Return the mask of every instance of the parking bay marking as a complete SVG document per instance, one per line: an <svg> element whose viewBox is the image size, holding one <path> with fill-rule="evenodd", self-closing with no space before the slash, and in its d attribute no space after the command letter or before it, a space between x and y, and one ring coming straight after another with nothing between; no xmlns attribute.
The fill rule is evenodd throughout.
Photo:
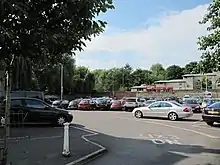
<svg viewBox="0 0 220 165"><path fill-rule="evenodd" d="M190 129L185 128L172 125L165 124L164 122L159 123L151 121L144 121L137 119L139 120L138 121L147 123L149 123L162 126L173 128L185 131L190 132L204 136L209 138L216 139L220 139L220 137L216 136L213 136L205 133ZM130 118L120 117L116 117L114 118L122 119L126 120L137 121L137 120L132 119Z"/></svg>
<svg viewBox="0 0 220 165"><path fill-rule="evenodd" d="M177 136L171 135L164 136L164 135L153 134L149 134L146 136L142 136L144 135L140 134L140 138L142 139L146 139L151 141L155 144L159 145L168 143L169 144L175 144L180 145L181 143L179 142L179 138Z"/></svg>

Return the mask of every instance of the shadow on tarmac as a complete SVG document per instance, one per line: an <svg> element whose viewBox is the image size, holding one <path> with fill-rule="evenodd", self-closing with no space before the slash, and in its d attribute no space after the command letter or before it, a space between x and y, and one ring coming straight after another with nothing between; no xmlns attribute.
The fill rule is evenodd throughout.
<svg viewBox="0 0 220 165"><path fill-rule="evenodd" d="M151 139L146 140L112 136L91 130L88 130L99 134L87 138L92 141L102 145L108 149L108 153L102 157L87 164L92 165L120 165L124 164L129 165L173 165L183 162L183 165L187 164L191 165L219 165L220 159L220 149L209 148L203 147L205 146L193 145L169 144L170 143L158 144L154 144ZM50 133L51 131L51 136L53 136L53 132L56 128L45 126L46 127L39 126L32 126L21 128L15 128L10 131L14 132L12 135L16 137L15 133L17 132L19 136L28 136L28 131L35 132L45 132ZM80 128L84 128L84 125L75 124L71 124L72 126ZM215 147L220 148L220 144L219 141L215 143L219 145ZM197 155L194 157L190 154ZM218 156L214 155L218 154ZM213 155L209 154L215 154Z"/></svg>

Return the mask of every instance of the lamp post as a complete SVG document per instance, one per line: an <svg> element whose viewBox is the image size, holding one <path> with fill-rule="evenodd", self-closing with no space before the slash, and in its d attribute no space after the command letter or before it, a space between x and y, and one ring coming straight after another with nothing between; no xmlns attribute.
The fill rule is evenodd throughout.
<svg viewBox="0 0 220 165"><path fill-rule="evenodd" d="M61 90L60 97L62 102L63 98L63 64L59 64L61 65L60 72L60 77L61 85L60 88L61 86Z"/></svg>

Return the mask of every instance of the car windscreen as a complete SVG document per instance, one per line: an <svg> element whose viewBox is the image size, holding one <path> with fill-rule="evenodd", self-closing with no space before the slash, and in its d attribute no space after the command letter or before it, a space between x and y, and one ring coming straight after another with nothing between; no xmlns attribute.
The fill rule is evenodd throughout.
<svg viewBox="0 0 220 165"><path fill-rule="evenodd" d="M220 102L217 102L213 104L208 107L211 108L220 109Z"/></svg>
<svg viewBox="0 0 220 165"><path fill-rule="evenodd" d="M177 106L182 107L184 105L177 103L179 102L174 101L170 102Z"/></svg>
<svg viewBox="0 0 220 165"><path fill-rule="evenodd" d="M198 104L198 101L194 99L188 99L190 100L185 100L184 103L187 104Z"/></svg>
<svg viewBox="0 0 220 165"><path fill-rule="evenodd" d="M121 104L121 101L113 101L113 104Z"/></svg>

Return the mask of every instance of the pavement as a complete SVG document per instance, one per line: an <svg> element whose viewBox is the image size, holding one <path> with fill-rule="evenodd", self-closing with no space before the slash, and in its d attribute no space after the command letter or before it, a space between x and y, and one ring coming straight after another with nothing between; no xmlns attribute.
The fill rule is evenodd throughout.
<svg viewBox="0 0 220 165"><path fill-rule="evenodd" d="M220 165L220 127L218 124L214 127L207 126L204 122L201 121L201 114L194 114L194 116L188 119L177 121L170 121L165 119L151 118L136 119L132 115L132 113L126 112L120 112L78 111L74 111L75 119L74 123L82 125L86 128L97 132L96 136L89 137L89 139L102 145L107 148L108 153L101 157L89 163L91 165L170 165Z"/></svg>
<svg viewBox="0 0 220 165"><path fill-rule="evenodd" d="M93 143L86 139L86 135L92 136L94 133L90 131L85 130L82 125L74 124L70 126L70 130L69 134L70 138L70 147L71 157L62 157L63 143L63 131L64 131L62 127L41 126L16 128L12 128L10 132L11 134L9 141L8 159L8 163L15 165L72 165L81 163L83 161L87 161L88 158L92 158L97 155L98 151L100 151L100 146ZM0 135L2 136L3 130L4 129L0 129ZM4 144L1 138L0 142L0 146Z"/></svg>

